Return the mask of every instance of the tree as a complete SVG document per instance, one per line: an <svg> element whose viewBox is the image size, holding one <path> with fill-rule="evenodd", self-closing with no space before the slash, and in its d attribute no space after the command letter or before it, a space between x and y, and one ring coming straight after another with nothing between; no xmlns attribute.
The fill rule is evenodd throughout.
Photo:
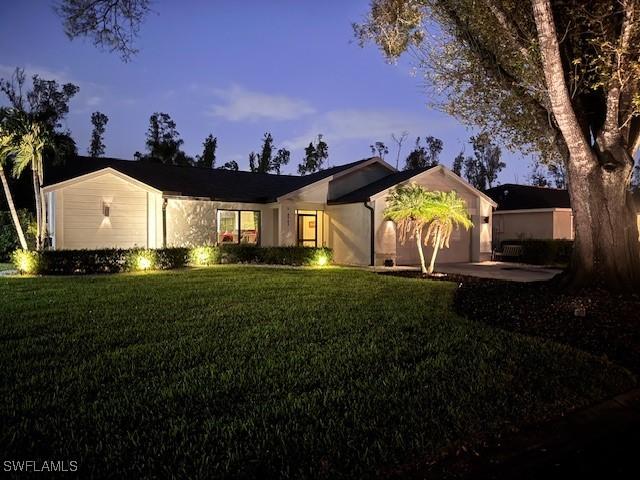
<svg viewBox="0 0 640 480"><path fill-rule="evenodd" d="M408 136L408 132L404 131L398 136L394 134L391 135L391 136L393 140L397 145L396 161L396 165L395 166L396 170L399 169L399 161L402 148L402 145L404 141L407 137Z"/></svg>
<svg viewBox="0 0 640 480"><path fill-rule="evenodd" d="M431 244L433 251L427 273L432 274L434 270L435 262L439 250L443 248L449 248L449 241L454 228L463 228L467 230L473 226L467 208L466 203L463 199L459 197L455 191L447 192L436 192L430 193L425 210L426 219L429 225L424 240L425 244Z"/></svg>
<svg viewBox="0 0 640 480"><path fill-rule="evenodd" d="M453 162L452 169L452 170L456 175L461 176L462 176L462 170L465 160L464 151L461 151L455 158Z"/></svg>
<svg viewBox="0 0 640 480"><path fill-rule="evenodd" d="M79 91L79 87L71 83L59 84L54 80L45 80L36 75L32 75L32 85L30 90L24 92L26 80L24 69L17 67L9 80L0 78L0 90L7 98L11 107L18 112L25 112L35 121L45 124L51 130L60 130L62 126L62 121L69 111L69 102Z"/></svg>
<svg viewBox="0 0 640 480"><path fill-rule="evenodd" d="M328 145L323 139L323 135L319 134L315 143L311 142L305 149L305 156L301 163L298 166L298 174L303 175L319 171L324 168L324 164L328 157Z"/></svg>
<svg viewBox="0 0 640 480"><path fill-rule="evenodd" d="M8 162L16 153L16 148L14 144L14 140L10 134L4 131L5 130L0 126L0 179L13 223L22 249L27 250L28 246L13 199L7 180L4 169Z"/></svg>
<svg viewBox="0 0 640 480"><path fill-rule="evenodd" d="M362 42L372 38L390 60L409 50L418 54L428 85L440 87L437 105L464 121L500 135L508 146L538 152L542 158L560 161L566 166L569 193L574 214L575 238L571 265L563 280L566 287L600 286L613 290L640 291L640 246L633 202L629 192L633 158L640 145L640 45L639 0L622 0L614 2L594 2L535 0L525 4L511 0L479 1L461 0L373 0L368 18L354 29ZM439 23L441 36L425 35L427 22Z"/></svg>
<svg viewBox="0 0 640 480"><path fill-rule="evenodd" d="M56 8L57 14L62 18L65 34L72 40L78 37L86 37L91 38L95 46L112 52L117 51L125 63L138 51L133 46L139 30L139 26L150 11L150 0L61 0Z"/></svg>
<svg viewBox="0 0 640 480"><path fill-rule="evenodd" d="M215 167L216 156L217 142L217 137L213 137L210 133L206 138L203 143L203 151L202 155L196 157L196 166L210 169Z"/></svg>
<svg viewBox="0 0 640 480"><path fill-rule="evenodd" d="M169 165L193 165L194 161L181 150L183 143L175 123L167 113L156 112L149 118L149 126L147 133L146 144L148 155L134 155L138 160L155 161Z"/></svg>
<svg viewBox="0 0 640 480"><path fill-rule="evenodd" d="M404 169L407 170L423 168L429 168L439 164L439 156L443 148L443 141L432 136L427 136L424 140L424 147L420 142L420 137L417 137L414 150L407 157Z"/></svg>
<svg viewBox="0 0 640 480"><path fill-rule="evenodd" d="M374 144L370 145L370 150L371 148L372 155L376 155L382 159L389 153L388 147L382 142L378 141L377 140Z"/></svg>
<svg viewBox="0 0 640 480"><path fill-rule="evenodd" d="M549 173L553 179L556 188L562 189L566 189L566 170L564 164L560 162L561 163L550 163L546 165Z"/></svg>
<svg viewBox="0 0 640 480"><path fill-rule="evenodd" d="M384 216L395 223L399 236L400 241L404 243L409 239L414 239L418 250L421 264L421 270L423 274L427 274L427 269L422 244L424 228L428 221L426 214L426 206L430 198L429 192L422 186L413 183L405 186L399 186L393 189L387 199L387 205L384 212Z"/></svg>
<svg viewBox="0 0 640 480"><path fill-rule="evenodd" d="M91 114L91 122L93 126L90 145L88 152L91 157L99 157L105 154L105 145L103 140L103 136L106 129L106 125L108 122L108 116L98 111Z"/></svg>
<svg viewBox="0 0 640 480"><path fill-rule="evenodd" d="M271 170L276 172L276 174L280 175L282 166L287 165L290 160L290 151L284 148L282 148L277 151L276 155L273 160L271 166Z"/></svg>
<svg viewBox="0 0 640 480"><path fill-rule="evenodd" d="M18 178L26 168L31 168L35 200L37 229L36 240L36 249L40 250L45 247L46 231L46 204L42 188L44 181L44 153L46 148L53 146L53 138L46 125L34 121L26 115L22 114L13 122L20 122L17 138L18 144L13 156L13 174Z"/></svg>
<svg viewBox="0 0 640 480"><path fill-rule="evenodd" d="M226 162L221 166L217 168L222 169L235 171L239 171L239 167L237 162L233 160Z"/></svg>
<svg viewBox="0 0 640 480"><path fill-rule="evenodd" d="M497 179L498 173L507 166L501 159L501 149L491 141L487 133L482 133L475 136L471 137L470 141L473 147L474 156L467 157L464 161L464 177L475 187L482 191L493 186L493 184Z"/></svg>
<svg viewBox="0 0 640 480"><path fill-rule="evenodd" d="M256 173L269 173L272 168L273 138L270 132L264 133L263 142L260 155L252 151L249 156L249 161L250 171Z"/></svg>
<svg viewBox="0 0 640 480"><path fill-rule="evenodd" d="M546 175L544 171L542 171L542 164L538 161L534 161L531 166L531 171L529 177L529 182L531 186L548 187L549 185L549 180Z"/></svg>
<svg viewBox="0 0 640 480"><path fill-rule="evenodd" d="M59 162L68 157L76 154L76 146L68 131L62 131L62 121L69 110L68 102L80 89L76 86L69 83L62 85L53 80L45 80L36 75L32 76L32 88L24 93L26 76L23 69L16 68L10 80L0 79L0 90L6 95L11 107L4 112L3 129L12 139L13 176L19 176L28 166L32 172L32 180L36 209L36 249L45 247L46 233L46 212L42 186L44 182L44 158L49 159L53 162Z"/></svg>

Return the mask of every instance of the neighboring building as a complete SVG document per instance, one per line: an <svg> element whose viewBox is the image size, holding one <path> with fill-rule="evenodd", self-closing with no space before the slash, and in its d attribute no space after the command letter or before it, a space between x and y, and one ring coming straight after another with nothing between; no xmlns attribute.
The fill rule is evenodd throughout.
<svg viewBox="0 0 640 480"><path fill-rule="evenodd" d="M490 257L492 209L496 205L491 199L441 165L430 169L399 172L378 157L334 167L306 176L278 175L189 167L170 166L154 163L113 159L79 157L64 166L50 169L45 184L49 228L53 249L80 249L179 246L210 244L245 243L272 246L282 245L325 246L333 248L335 263L360 265L381 264L389 258L400 264L418 264L417 251L413 242L404 245L399 242L394 224L384 218L387 192L396 185L415 182L432 190L455 191L466 200L474 225L470 231L458 230L452 235L451 247L439 255L441 262L479 261Z"/></svg>
<svg viewBox="0 0 640 480"><path fill-rule="evenodd" d="M496 247L504 240L523 239L574 239L573 215L568 190L515 184L505 184L487 190L486 194L494 200L498 205L493 218L493 229L492 236ZM636 194L636 204L640 206L640 197ZM638 224L640 229L640 209L639 207Z"/></svg>

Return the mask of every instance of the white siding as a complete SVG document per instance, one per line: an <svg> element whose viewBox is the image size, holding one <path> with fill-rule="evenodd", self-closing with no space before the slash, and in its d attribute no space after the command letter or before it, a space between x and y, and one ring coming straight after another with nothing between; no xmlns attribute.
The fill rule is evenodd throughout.
<svg viewBox="0 0 640 480"><path fill-rule="evenodd" d="M131 183L111 173L106 174L66 186L56 192L56 249L80 249L146 247L148 243L148 192L142 188ZM106 202L109 206L109 217L103 216L103 206Z"/></svg>

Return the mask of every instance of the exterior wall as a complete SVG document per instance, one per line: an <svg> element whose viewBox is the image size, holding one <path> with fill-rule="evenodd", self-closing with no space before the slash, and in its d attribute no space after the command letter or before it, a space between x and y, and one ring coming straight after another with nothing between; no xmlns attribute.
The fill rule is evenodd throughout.
<svg viewBox="0 0 640 480"><path fill-rule="evenodd" d="M333 249L334 263L348 265L370 265L370 211L361 203L341 205L327 206L327 214L329 219L328 240L328 246Z"/></svg>
<svg viewBox="0 0 640 480"><path fill-rule="evenodd" d="M494 213L494 240L496 247L502 240L521 239L529 238L536 239L552 239L554 234L554 216L552 211L549 212L507 213L502 214L498 212Z"/></svg>
<svg viewBox="0 0 640 480"><path fill-rule="evenodd" d="M553 239L574 239L573 220L573 213L569 210L556 210L553 214Z"/></svg>
<svg viewBox="0 0 640 480"><path fill-rule="evenodd" d="M443 172L429 172L410 180L432 191L454 191L467 202L469 212L475 225L470 231L461 228L454 230L450 242L450 248L439 251L436 263L449 263L479 261L490 257L491 249L491 224L483 224L483 217L488 217L491 223L492 212L491 204ZM393 223L385 219L383 213L386 206L386 197L382 197L375 200L376 215L375 220L376 230L375 235L376 265L382 265L386 259L393 259L397 265L418 265L420 261L415 239L408 239L403 243ZM423 251L428 262L433 251L430 246L424 246Z"/></svg>
<svg viewBox="0 0 640 480"><path fill-rule="evenodd" d="M329 185L328 196L325 196L325 199L332 200L371 183L391 173L388 167L378 163L373 163L332 180Z"/></svg>
<svg viewBox="0 0 640 480"><path fill-rule="evenodd" d="M184 198L168 198L166 209L166 234L167 246L194 246L216 243L217 221L217 209L260 211L260 245L267 246L274 245L274 220L273 205L263 204L228 202L216 202L208 200L196 200Z"/></svg>
<svg viewBox="0 0 640 480"><path fill-rule="evenodd" d="M149 205L151 196L155 209L156 195L113 174L109 173L65 186L53 192L49 196L56 206L48 208L54 211L54 243L56 249L72 249L123 248L155 246L156 229L149 237L150 214ZM103 215L103 206L106 202L109 206L109 217Z"/></svg>

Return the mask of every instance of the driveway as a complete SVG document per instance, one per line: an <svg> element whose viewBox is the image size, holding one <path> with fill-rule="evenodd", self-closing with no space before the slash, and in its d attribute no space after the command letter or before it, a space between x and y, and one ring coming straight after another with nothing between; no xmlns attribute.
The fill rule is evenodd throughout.
<svg viewBox="0 0 640 480"><path fill-rule="evenodd" d="M436 271L445 273L465 275L478 277L521 282L525 282L544 281L549 280L562 271L561 269L547 267L520 263L487 261L488 262L446 264L436 265Z"/></svg>
<svg viewBox="0 0 640 480"><path fill-rule="evenodd" d="M542 266L509 262L505 262L485 261L487 262L465 263L436 264L436 272L502 280L520 282L526 282L545 281L550 279L563 270L559 269ZM412 271L419 270L419 267L399 266L395 267L376 267L374 271L399 271L408 270Z"/></svg>

